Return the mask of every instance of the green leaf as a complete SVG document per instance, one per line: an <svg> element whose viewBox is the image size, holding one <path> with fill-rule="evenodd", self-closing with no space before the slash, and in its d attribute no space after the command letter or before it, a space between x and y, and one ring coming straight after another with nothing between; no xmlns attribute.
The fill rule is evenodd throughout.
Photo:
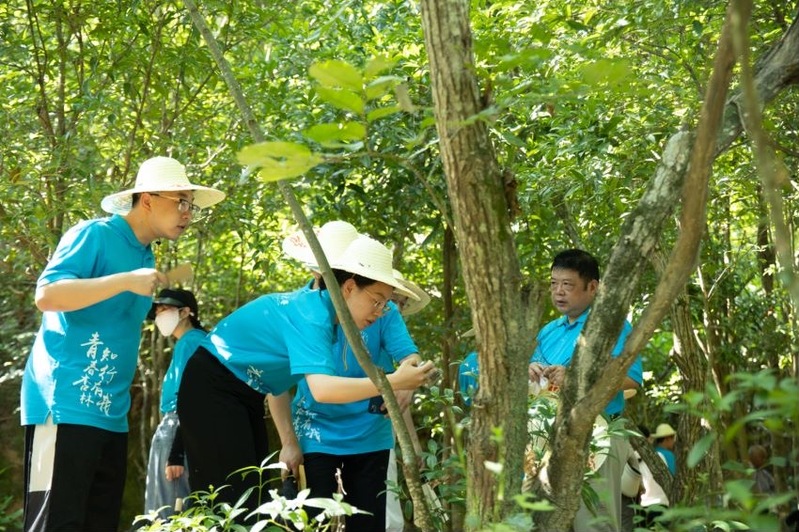
<svg viewBox="0 0 799 532"><path fill-rule="evenodd" d="M311 169L325 160L322 157L313 153L311 156L304 160L296 159L281 161L274 160L263 165L257 174L263 181L268 182L284 179L298 177L304 174Z"/></svg>
<svg viewBox="0 0 799 532"><path fill-rule="evenodd" d="M752 489L753 481L746 479L739 480L734 480L725 483L725 491L730 497L730 498L746 507L750 507L753 499Z"/></svg>
<svg viewBox="0 0 799 532"><path fill-rule="evenodd" d="M401 111L401 108L397 105L393 105L389 106L375 109L367 113L367 121L370 123L381 118L394 114Z"/></svg>
<svg viewBox="0 0 799 532"><path fill-rule="evenodd" d="M363 79L360 72L353 66L346 62L339 60L331 60L312 64L309 70L310 75L319 82L322 86L330 88L343 88L357 91L361 91L363 87Z"/></svg>
<svg viewBox="0 0 799 532"><path fill-rule="evenodd" d="M375 79L367 85L365 91L367 100L371 100L376 99L391 93L394 86L404 81L402 78L397 76L382 76Z"/></svg>
<svg viewBox="0 0 799 532"><path fill-rule="evenodd" d="M310 139L321 144L336 142L345 142L365 139L366 129L363 124L356 122L345 122L343 123L332 123L320 124L313 126L305 131L304 135Z"/></svg>
<svg viewBox="0 0 799 532"><path fill-rule="evenodd" d="M280 179L298 177L325 160L322 156L311 152L309 148L300 144L288 142L264 142L244 147L237 155L240 163L249 167L260 168L258 175L263 181L274 181Z"/></svg>
<svg viewBox="0 0 799 532"><path fill-rule="evenodd" d="M711 433L701 438L693 447L688 455L687 464L689 468L695 467L703 458L714 441L715 439L715 434Z"/></svg>
<svg viewBox="0 0 799 532"><path fill-rule="evenodd" d="M307 146L301 144L289 142L275 141L277 142L264 142L251 145L244 147L237 155L240 163L247 166L261 166L266 159L282 159L296 157L303 157L309 155L311 152Z"/></svg>
<svg viewBox="0 0 799 532"><path fill-rule="evenodd" d="M364 76L366 79L370 79L387 70L391 69L396 63L396 61L392 60L385 56L375 56L366 63L364 70Z"/></svg>
<svg viewBox="0 0 799 532"><path fill-rule="evenodd" d="M602 59L582 66L581 71L583 81L591 86L604 84L617 85L628 79L632 76L629 62L625 60L619 60Z"/></svg>
<svg viewBox="0 0 799 532"><path fill-rule="evenodd" d="M344 89L336 89L324 87L317 87L316 90L321 99L334 106L360 115L364 112L365 103L359 95L352 91Z"/></svg>

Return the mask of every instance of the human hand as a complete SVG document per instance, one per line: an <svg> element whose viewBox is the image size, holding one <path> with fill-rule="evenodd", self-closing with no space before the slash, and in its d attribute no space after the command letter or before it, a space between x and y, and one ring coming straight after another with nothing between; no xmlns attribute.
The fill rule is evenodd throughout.
<svg viewBox="0 0 799 532"><path fill-rule="evenodd" d="M167 481L171 481L176 480L182 476L184 472L184 467L181 465L168 465L165 469L165 477Z"/></svg>
<svg viewBox="0 0 799 532"><path fill-rule="evenodd" d="M285 464L288 470L283 470L281 475L284 479L290 473L297 477L299 472L299 467L303 462L303 455L298 443L294 442L282 446L279 456L279 461Z"/></svg>
<svg viewBox="0 0 799 532"><path fill-rule="evenodd" d="M402 361L400 365L395 372L387 376L388 379L394 390L413 390L425 384L435 368L432 362L428 361L421 364L417 365L409 357Z"/></svg>
<svg viewBox="0 0 799 532"><path fill-rule="evenodd" d="M543 376L549 380L551 384L559 387L563 386L565 378L566 370L565 366L559 365L551 365L544 368L543 372Z"/></svg>
<svg viewBox="0 0 799 532"><path fill-rule="evenodd" d="M405 412L405 411L410 405L413 399L414 391L412 390L396 390L395 395L396 399L401 412Z"/></svg>
<svg viewBox="0 0 799 532"><path fill-rule="evenodd" d="M539 383L544 374L544 366L538 362L534 362L529 364L528 369L528 374L530 382Z"/></svg>
<svg viewBox="0 0 799 532"><path fill-rule="evenodd" d="M140 268L127 273L127 289L136 294L144 296L151 296L159 285L165 286L169 283L165 274L152 268Z"/></svg>

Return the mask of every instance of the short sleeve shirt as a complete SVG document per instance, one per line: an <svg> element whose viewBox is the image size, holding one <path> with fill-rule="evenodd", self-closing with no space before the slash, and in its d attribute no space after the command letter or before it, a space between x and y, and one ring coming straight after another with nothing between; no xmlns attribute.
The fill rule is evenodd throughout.
<svg viewBox="0 0 799 532"><path fill-rule="evenodd" d="M336 370L331 354L336 340L334 330L335 314L328 290L300 290L295 292L264 295L236 310L221 321L201 342L201 346L211 353L239 379L258 392L278 395L286 391L299 381L307 373L334 375Z"/></svg>
<svg viewBox="0 0 799 532"><path fill-rule="evenodd" d="M130 405L130 387L136 368L142 323L151 306L152 298L127 291L82 309L66 312L46 311L26 364L21 391L21 421L23 425L43 424L51 414L54 424L65 423L91 426L115 432L126 432L128 428L127 416ZM60 280L96 278L154 266L154 258L150 246L141 244L124 218L116 216L81 222L66 232L37 283L38 288Z"/></svg>
<svg viewBox="0 0 799 532"><path fill-rule="evenodd" d="M568 366L575 351L578 339L587 319L590 307L573 322L569 323L567 315L550 322L541 329L537 337L538 344L530 362L536 362L546 365L557 365ZM617 415L623 411L625 402L623 392L619 392L608 404L605 409L606 415ZM622 353L625 341L631 330L631 326L626 320L612 353L612 357L617 357ZM627 376L638 383L642 384L642 364L640 356L637 356L635 361L628 370Z"/></svg>
<svg viewBox="0 0 799 532"><path fill-rule="evenodd" d="M206 335L205 331L197 328L193 328L182 335L178 341L174 344L172 359L164 377L162 388L160 408L161 413L165 414L177 411L177 396L184 368L189 359L194 353Z"/></svg>
<svg viewBox="0 0 799 532"><path fill-rule="evenodd" d="M395 444L390 419L384 415L368 413L369 399L343 404L326 404L315 401L305 379L299 382L292 406L295 432L303 452L317 452L340 455L358 454L389 449ZM396 363L419 351L410 336L404 321L396 305L390 301L389 311L361 332L362 339L374 363L388 373L392 372ZM367 376L359 364L340 327L336 327L336 342L329 356L336 376L359 378Z"/></svg>
<svg viewBox="0 0 799 532"><path fill-rule="evenodd" d="M471 406L472 398L478 387L478 355L476 351L473 351L467 355L459 366L458 381L460 394L461 393L465 406Z"/></svg>

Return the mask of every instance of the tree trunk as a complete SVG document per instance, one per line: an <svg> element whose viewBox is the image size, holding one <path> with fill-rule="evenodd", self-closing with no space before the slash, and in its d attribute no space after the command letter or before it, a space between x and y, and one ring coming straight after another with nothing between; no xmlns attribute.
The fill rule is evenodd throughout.
<svg viewBox="0 0 799 532"><path fill-rule="evenodd" d="M708 433L711 428L702 426L701 419L693 415L684 415L679 418L677 430L678 437L676 450L677 462L677 473L669 494L669 500L689 504L698 504L704 500L703 493L723 493L719 446L717 439L701 465L700 470L709 473L709 484L700 482L695 468L688 468L687 458L692 445ZM683 378L682 382L683 394L694 392L704 395L709 373L709 366L706 356L694 334L688 297L684 292L675 302L670 314L675 338L674 360Z"/></svg>
<svg viewBox="0 0 799 532"><path fill-rule="evenodd" d="M589 438L594 419L621 386L626 371L669 309L693 270L704 225L707 185L734 61L731 39L731 20L737 15L748 21L748 11L738 14L732 5L728 11L701 112L695 139L691 144L691 135L679 133L669 139L656 175L636 208L622 227L620 240L614 248L604 279L571 362L561 394L561 407L556 422L552 458L550 462L551 498L555 505L555 511L537 515L537 521L544 530L567 530L571 525L580 502L579 495ZM622 355L611 360L610 353L633 297L647 259L652 252L667 219L679 188L682 188L681 232L655 292L641 319L629 336Z"/></svg>
<svg viewBox="0 0 799 532"><path fill-rule="evenodd" d="M468 0L423 0L421 4L426 47L430 63L431 83L442 159L454 217L454 229L458 245L466 290L472 309L479 355L479 389L473 402L467 477L467 513L474 518L470 526L499 521L513 508L513 495L520 493L523 450L526 443L527 363L534 332L522 300L521 273L510 224L509 209L505 194L503 173L498 165L486 124L475 116L485 108L480 99L473 61ZM506 474L493 474L485 465L500 462ZM496 427L501 430L502 440L499 446L494 433Z"/></svg>

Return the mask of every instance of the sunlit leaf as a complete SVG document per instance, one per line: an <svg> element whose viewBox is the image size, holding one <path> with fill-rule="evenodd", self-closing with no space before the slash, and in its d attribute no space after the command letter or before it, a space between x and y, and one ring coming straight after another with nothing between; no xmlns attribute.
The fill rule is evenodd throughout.
<svg viewBox="0 0 799 532"><path fill-rule="evenodd" d="M403 81L403 79L397 76L383 76L378 78L377 78L367 85L365 91L367 100L373 100L392 93L392 88Z"/></svg>
<svg viewBox="0 0 799 532"><path fill-rule="evenodd" d="M246 166L261 166L265 159L275 159L295 157L301 157L310 155L311 151L307 146L297 143L276 141L274 142L264 142L251 145L245 147L240 150L237 155L239 162Z"/></svg>
<svg viewBox="0 0 799 532"><path fill-rule="evenodd" d="M360 72L353 66L346 62L339 60L331 60L318 63L314 63L309 69L310 75L319 82L322 86L330 88L343 88L358 91L362 90L363 86L363 79Z"/></svg>
<svg viewBox="0 0 799 532"><path fill-rule="evenodd" d="M629 62L625 60L619 60L602 59L582 66L581 71L583 81L588 84L593 86L602 84L617 85L628 79L632 76L631 69Z"/></svg>
<svg viewBox="0 0 799 532"><path fill-rule="evenodd" d="M362 114L365 106L363 99L357 93L344 89L336 89L324 87L317 87L316 90L321 99L334 106L358 114Z"/></svg>
<svg viewBox="0 0 799 532"><path fill-rule="evenodd" d="M400 107L396 105L389 106L375 109L367 113L367 121L371 123L372 122L381 118L392 115L401 111Z"/></svg>
<svg viewBox="0 0 799 532"><path fill-rule="evenodd" d="M715 439L715 434L711 433L702 437L693 447L688 455L687 464L689 468L693 468L702 460L713 443Z"/></svg>
<svg viewBox="0 0 799 532"><path fill-rule="evenodd" d="M376 56L369 60L365 66L364 71L364 77L368 79L372 78L383 72L392 68L397 62L384 56Z"/></svg>
<svg viewBox="0 0 799 532"><path fill-rule="evenodd" d="M239 151L238 158L240 163L250 168L259 168L258 175L263 181L271 181L300 176L325 160L322 156L314 153L306 146L300 144L288 142L264 142L248 146Z"/></svg>
<svg viewBox="0 0 799 532"><path fill-rule="evenodd" d="M336 142L344 142L364 139L367 130L363 124L356 122L346 122L344 123L336 123L318 124L305 131L304 135L310 139L321 144Z"/></svg>

